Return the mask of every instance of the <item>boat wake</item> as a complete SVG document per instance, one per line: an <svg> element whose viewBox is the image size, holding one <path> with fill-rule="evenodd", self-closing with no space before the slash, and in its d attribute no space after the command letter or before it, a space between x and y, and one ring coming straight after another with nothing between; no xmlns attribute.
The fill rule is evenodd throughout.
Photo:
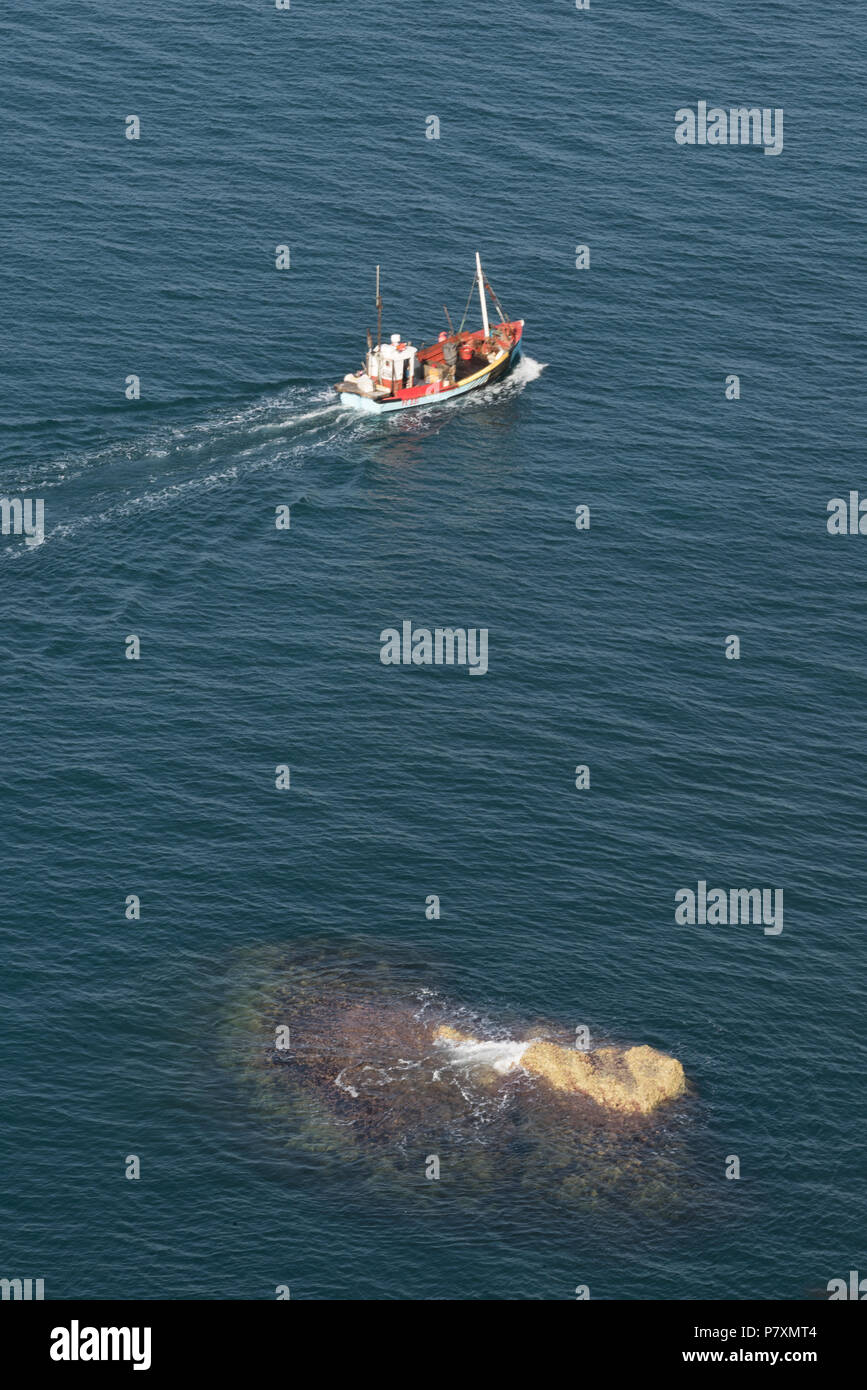
<svg viewBox="0 0 867 1390"><path fill-rule="evenodd" d="M282 489L290 505L306 492L301 480L301 467L324 453L349 449L356 440L368 444L412 423L388 416L378 419L341 408L330 391L295 386L264 395L257 400L217 409L205 417L183 421L160 419L132 437L101 444L93 448L70 448L48 460L41 459L16 469L16 478L3 481L6 493L44 498L47 523L43 542L72 537L87 528L116 524L134 515L182 506L252 475L278 474L285 480L297 472L298 489ZM542 373L546 365L524 356L509 378L452 403L458 410L471 409L517 394ZM40 546L4 546L3 559L37 552ZM119 429L129 428L128 420L119 421ZM452 412L437 412L440 421Z"/></svg>
<svg viewBox="0 0 867 1390"><path fill-rule="evenodd" d="M46 517L67 514L46 528L44 542L72 536L87 528L114 523L137 513L163 510L228 486L240 478L259 473L299 470L306 458L351 436L351 426L329 392L295 387L264 396L254 402L217 409L202 419L158 420L133 437L101 444L94 448L74 448L16 470L14 485L4 483L8 491L45 498ZM4 557L25 554L23 547L5 547Z"/></svg>

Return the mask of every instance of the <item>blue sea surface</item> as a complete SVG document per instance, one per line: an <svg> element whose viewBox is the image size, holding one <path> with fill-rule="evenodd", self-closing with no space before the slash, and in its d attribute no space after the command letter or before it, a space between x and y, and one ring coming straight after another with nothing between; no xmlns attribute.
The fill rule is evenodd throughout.
<svg viewBox="0 0 867 1390"><path fill-rule="evenodd" d="M866 1270L865 1215L867 892L865 538L828 534L827 501L865 490L864 8L764 0L592 0L592 8L495 0L396 10L395 5L93 0L56 8L26 0L0 18L4 80L0 496L45 499L44 543L1 536L3 803L0 969L2 1277L44 1277L48 1299L271 1299L282 1284L298 1299L574 1299L692 1299L824 1297L828 1279ZM522 1157L521 1136L490 1150L479 1114L480 1171L444 1148L439 1181L427 1180L424 1136L382 1162L371 1146L318 1143L274 1083L262 1017L300 959L373 980L397 971L410 995L445 999L494 1030L519 1018L664 1050L683 1061L690 1093L607 1154L562 1130ZM331 384L357 366L374 323L374 267L382 265L385 332L429 341L467 302L476 248L510 317L526 319L523 365L511 380L450 406L373 419L337 406ZM701 102L784 109L784 151L682 146L674 141L675 111ZM489 629L489 671L382 665L379 632L403 622ZM675 923L675 892L698 884L783 889L785 930Z"/></svg>

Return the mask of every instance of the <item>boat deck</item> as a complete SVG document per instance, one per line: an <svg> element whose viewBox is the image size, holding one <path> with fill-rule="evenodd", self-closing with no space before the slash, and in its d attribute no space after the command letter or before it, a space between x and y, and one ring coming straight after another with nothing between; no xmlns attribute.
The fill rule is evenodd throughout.
<svg viewBox="0 0 867 1390"><path fill-rule="evenodd" d="M483 329L462 332L419 348L416 360L416 382L391 393L388 388L378 388L373 391L363 391L350 379L334 385L338 393L357 396L380 403L395 402L410 403L415 400L433 395L447 395L477 378L480 384L504 365L522 336L523 320L498 324L486 339ZM443 349L449 344L454 344L457 350L454 379L448 380ZM465 349L472 344L473 351L470 357L461 357L461 347ZM425 371L425 367L434 369L434 374ZM488 351L483 350L487 342Z"/></svg>

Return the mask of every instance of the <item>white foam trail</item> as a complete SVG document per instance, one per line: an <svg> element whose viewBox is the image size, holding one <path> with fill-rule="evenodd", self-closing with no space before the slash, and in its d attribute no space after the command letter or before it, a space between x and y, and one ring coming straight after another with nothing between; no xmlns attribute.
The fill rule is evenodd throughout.
<svg viewBox="0 0 867 1390"><path fill-rule="evenodd" d="M529 1045L529 1041L519 1042L509 1040L457 1041L445 1038L437 1038L436 1045L445 1049L453 1063L473 1067L482 1067L492 1069L500 1074L507 1074L520 1066L522 1056Z"/></svg>
<svg viewBox="0 0 867 1390"><path fill-rule="evenodd" d="M354 1098L358 1098L359 1093L357 1089L350 1084L343 1082L343 1072L342 1070L334 1080L334 1085L339 1089L349 1094Z"/></svg>
<svg viewBox="0 0 867 1390"><path fill-rule="evenodd" d="M332 405L323 406L300 415L290 416L281 421L255 424L250 427L250 433L280 434L290 428L294 428L308 424L313 420L334 415L340 410L340 406L336 403Z"/></svg>

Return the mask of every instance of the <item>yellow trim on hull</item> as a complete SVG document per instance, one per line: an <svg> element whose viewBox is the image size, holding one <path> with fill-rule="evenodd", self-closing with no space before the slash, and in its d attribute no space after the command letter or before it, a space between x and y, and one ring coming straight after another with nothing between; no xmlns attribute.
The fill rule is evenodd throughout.
<svg viewBox="0 0 867 1390"><path fill-rule="evenodd" d="M496 369L502 362L506 358L510 355L511 349L504 351L493 362L488 364L477 372L468 377L463 378L455 384L461 386L465 386L476 380L480 377Z"/></svg>

